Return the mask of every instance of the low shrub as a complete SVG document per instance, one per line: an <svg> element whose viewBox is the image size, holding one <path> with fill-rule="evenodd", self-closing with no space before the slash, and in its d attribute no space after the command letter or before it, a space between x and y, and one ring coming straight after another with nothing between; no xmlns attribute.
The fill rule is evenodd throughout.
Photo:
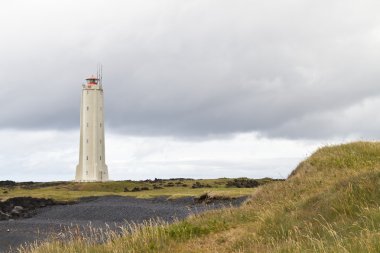
<svg viewBox="0 0 380 253"><path fill-rule="evenodd" d="M198 182L195 182L192 186L193 189L200 188L211 188L211 185L207 184L206 185L202 184L201 183L197 181Z"/></svg>
<svg viewBox="0 0 380 253"><path fill-rule="evenodd" d="M135 192L143 191L149 190L151 190L147 187L135 187L130 191Z"/></svg>
<svg viewBox="0 0 380 253"><path fill-rule="evenodd" d="M16 182L8 180L4 180L6 181L0 181L0 187L9 187L16 186Z"/></svg>
<svg viewBox="0 0 380 253"><path fill-rule="evenodd" d="M242 178L238 178L240 179L235 179L231 180L226 183L226 187L230 187L245 188L254 188L259 186L260 185L259 181L258 181L254 179Z"/></svg>

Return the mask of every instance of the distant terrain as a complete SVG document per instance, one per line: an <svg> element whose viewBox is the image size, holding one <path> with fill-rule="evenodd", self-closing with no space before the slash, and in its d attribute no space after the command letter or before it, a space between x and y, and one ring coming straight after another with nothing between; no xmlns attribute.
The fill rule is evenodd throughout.
<svg viewBox="0 0 380 253"><path fill-rule="evenodd" d="M123 181L95 182L87 183L65 182L24 182L0 181L0 200L4 200L15 197L26 196L41 198L50 198L60 201L72 201L83 197L112 195L129 196L144 198L159 196L166 196L172 198L191 196L198 196L207 192L213 194L228 196L245 196L253 193L258 186L277 181L280 179L273 179L269 178L257 179L240 178L232 179L225 178L217 179L201 179L197 180L193 179L177 178L172 179L160 179L137 181L133 181L129 180Z"/></svg>
<svg viewBox="0 0 380 253"><path fill-rule="evenodd" d="M192 215L188 218L171 223L159 221L136 224L118 234L109 231L104 233L97 232L91 237L84 237L77 234L68 241L58 239L25 249L20 252L164 252L202 252L206 253L249 252L380 252L380 142L357 142L341 145L324 147L318 150L310 157L301 163L291 174L287 180L267 183L253 189L250 197L239 207L233 206ZM209 183L214 193L229 194L239 196L247 188L225 188L228 179L220 179L225 180L221 188L217 187L218 180ZM197 191L202 192L204 188L191 189L192 184L187 181L187 187L176 187L181 195L193 194ZM75 195L64 198L57 193L61 191L60 187L69 187L69 192L80 185L70 184L57 187L56 199L74 199ZM19 194L27 189L19 188L6 194ZM164 192L176 192L169 187L157 190ZM151 196L155 190L148 190L143 196ZM143 192L122 192L119 194L140 194ZM33 194L44 192L41 187ZM99 242L99 235L106 239ZM167 194L175 198L177 194ZM147 184L152 185L157 183L149 182ZM208 184L204 181L199 183ZM127 189L135 186L131 185Z"/></svg>

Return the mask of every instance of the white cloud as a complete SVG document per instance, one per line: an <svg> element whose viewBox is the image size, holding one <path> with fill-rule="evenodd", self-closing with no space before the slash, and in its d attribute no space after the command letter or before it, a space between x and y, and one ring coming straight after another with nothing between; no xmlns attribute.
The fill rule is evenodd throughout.
<svg viewBox="0 0 380 253"><path fill-rule="evenodd" d="M380 93L380 75L377 67L380 63L378 1L370 0L356 1L324 0L320 1L304 0L263 1L253 0L230 1L226 0L164 0L96 1L20 0L0 3L0 86L0 108L8 108L0 111L0 128L35 129L75 129L77 122L81 83L84 78L93 71L98 61L104 64L105 107L109 128L124 134L146 136L151 135L172 136L181 138L256 132L270 136L290 138L344 138L340 131L325 131L315 134L324 124L324 114L350 107ZM314 114L309 132L295 122L302 121ZM362 127L360 135L365 135L367 129Z"/></svg>
<svg viewBox="0 0 380 253"><path fill-rule="evenodd" d="M224 139L195 142L163 137L135 137L120 135L113 133L106 133L106 161L109 167L110 177L114 180L182 177L201 178L238 177L244 176L253 178L270 177L286 177L296 165L320 145L320 142L298 141L258 138L256 134L240 134L230 138ZM4 141L0 142L0 180L35 181L73 180L78 157L78 145L79 133L75 131L27 131L1 130L0 139Z"/></svg>

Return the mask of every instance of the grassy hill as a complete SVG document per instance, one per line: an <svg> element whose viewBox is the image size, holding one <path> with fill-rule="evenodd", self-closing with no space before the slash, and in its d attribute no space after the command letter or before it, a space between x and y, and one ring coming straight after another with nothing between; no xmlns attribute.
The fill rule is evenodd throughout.
<svg viewBox="0 0 380 253"><path fill-rule="evenodd" d="M297 167L286 181L269 184L260 187L241 208L231 208L204 213L170 225L157 223L143 226L132 226L132 233L126 230L122 238L109 233L107 242L98 246L94 241L78 237L71 243L52 242L30 250L34 252L222 252L380 252L380 143L360 142L321 148Z"/></svg>

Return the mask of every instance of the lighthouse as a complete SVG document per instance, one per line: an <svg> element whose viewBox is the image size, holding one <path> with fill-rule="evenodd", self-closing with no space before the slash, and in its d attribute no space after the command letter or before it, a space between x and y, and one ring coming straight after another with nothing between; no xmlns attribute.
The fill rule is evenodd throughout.
<svg viewBox="0 0 380 253"><path fill-rule="evenodd" d="M80 182L108 181L108 169L105 163L104 115L104 105L102 81L102 75L98 73L96 76L92 75L86 79L86 83L82 85L82 90L80 114L80 134L79 157L79 163L76 168L76 174L75 181Z"/></svg>

